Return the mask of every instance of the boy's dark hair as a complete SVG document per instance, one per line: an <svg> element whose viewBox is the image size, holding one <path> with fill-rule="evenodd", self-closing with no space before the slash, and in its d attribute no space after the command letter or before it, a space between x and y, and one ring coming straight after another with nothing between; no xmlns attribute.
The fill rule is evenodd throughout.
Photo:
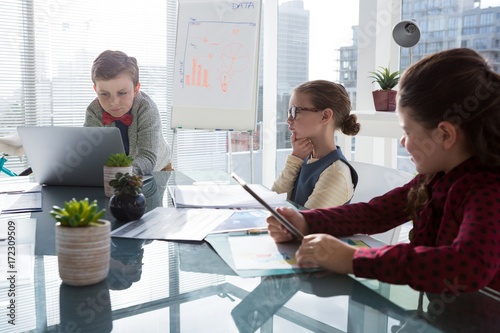
<svg viewBox="0 0 500 333"><path fill-rule="evenodd" d="M107 50L99 55L93 62L91 73L93 83L96 84L97 79L106 81L114 78L123 73L128 73L132 79L135 88L139 82L139 70L136 58L127 56L124 52Z"/></svg>

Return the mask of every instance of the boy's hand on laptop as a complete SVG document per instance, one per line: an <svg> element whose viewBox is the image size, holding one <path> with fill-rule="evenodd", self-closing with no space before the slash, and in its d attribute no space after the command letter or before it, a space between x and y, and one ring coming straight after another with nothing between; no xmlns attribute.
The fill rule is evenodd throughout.
<svg viewBox="0 0 500 333"><path fill-rule="evenodd" d="M278 221L278 220L271 215L267 219L269 233L272 238L278 243L290 241L296 238ZM288 207L281 207L276 210L291 223L304 235L306 235L308 231L308 226L305 219L301 213L295 209Z"/></svg>

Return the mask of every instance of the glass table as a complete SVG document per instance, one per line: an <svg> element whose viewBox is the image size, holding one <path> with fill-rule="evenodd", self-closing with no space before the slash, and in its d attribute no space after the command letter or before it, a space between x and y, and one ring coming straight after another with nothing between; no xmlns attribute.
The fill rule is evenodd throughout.
<svg viewBox="0 0 500 333"><path fill-rule="evenodd" d="M462 295L448 291L435 295L420 293L406 286L391 285L372 280L334 274L312 273L246 278L237 275L206 242L175 242L113 238L109 277L99 284L85 287L73 287L62 284L59 278L54 239L54 222L48 213L53 205L59 205L73 197L96 199L101 207L106 207L109 199L105 197L103 188L67 187L43 187L43 211L29 214L0 215L0 237L7 229L10 221L15 224L18 233L17 256L18 271L14 285L10 283L5 258L0 259L5 274L0 281L0 332L272 332L494 332L499 330L500 303L498 294L480 292ZM154 179L143 186L149 208L172 206L167 187L171 184L189 184L200 181L230 181L229 175L222 172L155 172ZM7 181L21 181L22 176L17 179L0 178L0 186ZM106 213L114 228L122 225Z"/></svg>

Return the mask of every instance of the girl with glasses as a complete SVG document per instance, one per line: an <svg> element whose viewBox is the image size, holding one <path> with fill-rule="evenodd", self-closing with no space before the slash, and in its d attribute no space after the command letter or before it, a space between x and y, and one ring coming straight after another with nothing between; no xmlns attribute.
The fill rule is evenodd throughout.
<svg viewBox="0 0 500 333"><path fill-rule="evenodd" d="M480 54L466 47L438 52L428 56L406 69L400 81L397 104L399 120L404 132L401 143L407 150L419 174L410 182L368 202L299 212L289 208L278 208L279 212L292 223L305 236L296 254L297 262L304 267L319 266L337 273L354 274L359 277L374 279L393 284L406 284L417 290L439 294L472 292L487 287L500 292L500 76ZM356 234L376 234L393 228L410 220L414 221L410 242L376 248L356 248L336 238ZM268 220L270 234L278 243L292 240L292 235L271 216Z"/></svg>
<svg viewBox="0 0 500 333"><path fill-rule="evenodd" d="M288 193L288 199L299 205L310 209L343 205L351 200L357 182L357 174L344 157L340 149L335 143L334 135L336 130L340 130L347 135L356 135L360 128L356 116L350 114L351 106L348 94L342 85L324 80L307 81L293 89L289 104L287 123L291 134L292 153L287 158L285 166L281 173L274 183L272 189L278 193Z"/></svg>

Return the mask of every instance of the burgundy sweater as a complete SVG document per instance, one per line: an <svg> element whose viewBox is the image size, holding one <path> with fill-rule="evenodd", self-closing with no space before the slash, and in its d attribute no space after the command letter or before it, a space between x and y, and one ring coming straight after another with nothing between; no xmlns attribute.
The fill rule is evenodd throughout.
<svg viewBox="0 0 500 333"><path fill-rule="evenodd" d="M472 157L446 174L440 173L433 177L427 187L432 198L421 212L418 222L414 223L414 236L410 243L399 244L370 249L365 248L357 249L354 256L353 267L355 276L377 279L384 282L396 284L407 284L416 290L439 293L448 291L455 293L475 291L486 286L500 291L500 173L483 171ZM356 233L373 234L388 230L410 220L405 210L408 192L414 183L422 180L420 174L409 183L393 190L366 203L359 203L324 209L311 210L302 212L308 222L310 233L326 233L336 236L348 236Z"/></svg>

